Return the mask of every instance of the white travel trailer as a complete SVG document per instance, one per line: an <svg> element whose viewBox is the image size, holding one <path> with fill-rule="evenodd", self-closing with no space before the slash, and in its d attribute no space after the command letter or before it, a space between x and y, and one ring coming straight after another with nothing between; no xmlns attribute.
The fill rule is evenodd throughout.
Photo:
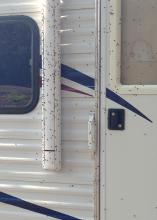
<svg viewBox="0 0 157 220"><path fill-rule="evenodd" d="M156 129L157 116L155 107L157 90L157 43L156 18L157 0L24 0L0 0L0 7L0 219L13 220L39 220L50 219L73 220L157 220L157 192L156 187L157 179L156 168L157 164Z"/></svg>

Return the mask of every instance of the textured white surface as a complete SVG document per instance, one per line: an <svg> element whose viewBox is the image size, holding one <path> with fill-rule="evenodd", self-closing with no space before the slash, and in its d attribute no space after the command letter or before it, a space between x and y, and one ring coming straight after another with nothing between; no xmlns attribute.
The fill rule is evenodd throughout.
<svg viewBox="0 0 157 220"><path fill-rule="evenodd" d="M28 201L78 217L85 220L94 220L94 210L95 168L94 161L88 151L88 120L90 111L94 111L95 107L95 99L82 95L63 92L62 101L62 170L59 172L47 171L42 169L42 159L41 155L42 149L42 125L41 100L36 109L31 113L24 115L0 115L0 190L12 195L19 197ZM95 14L95 8L94 0L65 0L62 6L62 55L62 63L74 68L90 76L94 77L95 73L95 69L94 64L95 60L94 41L95 22L94 18ZM41 9L40 1L26 0L17 0L13 2L12 0L1 0L0 5L0 15L17 14L23 14L33 17L41 27ZM42 220L50 218L0 203L0 219L15 220L21 220L35 219ZM76 84L76 89L84 89Z"/></svg>
<svg viewBox="0 0 157 220"><path fill-rule="evenodd" d="M43 87L42 96L42 148L43 151L42 154L42 164L43 168L48 170L59 171L61 168L61 88L61 51L60 46L61 42L60 31L61 27L60 26L60 0L54 0L56 1L48 0L42 0L42 21L43 19L42 26L42 35L43 46L42 44L43 69L42 74L43 72L42 83Z"/></svg>

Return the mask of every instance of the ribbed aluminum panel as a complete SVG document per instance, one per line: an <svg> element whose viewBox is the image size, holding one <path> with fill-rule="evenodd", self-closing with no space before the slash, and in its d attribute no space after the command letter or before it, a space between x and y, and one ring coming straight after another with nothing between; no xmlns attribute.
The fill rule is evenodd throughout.
<svg viewBox="0 0 157 220"><path fill-rule="evenodd" d="M41 101L36 109L31 113L24 115L0 115L0 190L28 201L52 209L86 220L94 220L94 196L95 172L94 161L88 151L87 141L87 133L89 112L94 110L95 106L95 100L94 98L68 92L68 97L63 91L62 104L62 170L59 172L46 171L42 169L41 154L41 138L42 132L41 127ZM64 0L62 6L62 26L61 30L62 36L62 63L63 63L88 75L94 77L95 73L95 48L94 44L95 34L95 5L94 0ZM0 14L22 14L31 16L41 25L40 0L17 0L13 2L12 0L1 0L0 5ZM6 205L0 203L0 219L15 220L37 219L41 220L50 218L21 209L12 206Z"/></svg>

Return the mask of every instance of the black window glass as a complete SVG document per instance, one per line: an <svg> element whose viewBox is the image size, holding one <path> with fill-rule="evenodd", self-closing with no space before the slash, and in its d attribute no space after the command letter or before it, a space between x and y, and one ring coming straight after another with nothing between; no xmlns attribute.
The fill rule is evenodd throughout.
<svg viewBox="0 0 157 220"><path fill-rule="evenodd" d="M21 16L16 17L4 17L0 18L0 113L26 113L32 110L36 105L38 100L39 94L39 32L36 23L31 19L27 17Z"/></svg>

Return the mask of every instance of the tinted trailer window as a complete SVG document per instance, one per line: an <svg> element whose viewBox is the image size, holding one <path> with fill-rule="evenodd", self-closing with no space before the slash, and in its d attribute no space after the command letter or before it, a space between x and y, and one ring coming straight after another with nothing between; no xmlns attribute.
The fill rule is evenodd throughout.
<svg viewBox="0 0 157 220"><path fill-rule="evenodd" d="M21 113L26 113L32 110L36 105L38 101L39 95L39 58L40 58L39 51L39 33L38 28L35 22L31 18L23 16L19 16L17 17L0 17L0 113L6 114L8 113L12 113L16 114Z"/></svg>
<svg viewBox="0 0 157 220"><path fill-rule="evenodd" d="M122 6L122 75L121 80L122 84L129 85L157 85L157 26L156 22L157 16L157 0L126 0L121 2Z"/></svg>

